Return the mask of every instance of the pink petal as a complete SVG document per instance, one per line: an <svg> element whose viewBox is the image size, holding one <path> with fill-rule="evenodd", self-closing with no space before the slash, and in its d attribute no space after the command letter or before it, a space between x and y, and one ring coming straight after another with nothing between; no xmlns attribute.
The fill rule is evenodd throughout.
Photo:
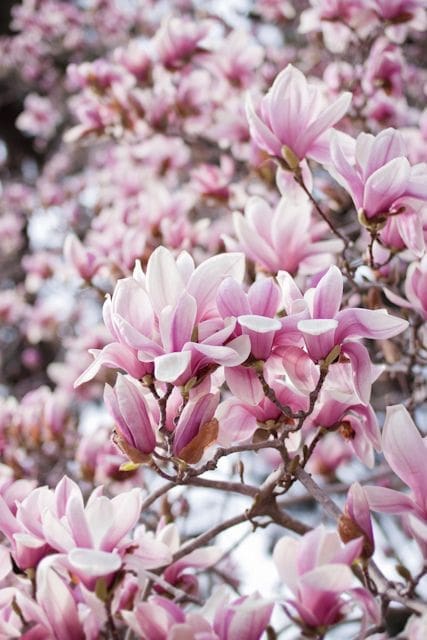
<svg viewBox="0 0 427 640"><path fill-rule="evenodd" d="M83 640L84 637L83 630L78 617L77 605L72 595L71 591L68 587L51 566L50 558L39 565L37 573L37 600L41 604L52 627L56 640Z"/></svg>
<svg viewBox="0 0 427 640"><path fill-rule="evenodd" d="M369 177L365 185L363 204L363 208L366 212L368 217L372 216L378 213L386 213L395 200L405 193L410 174L410 168L409 161L405 158L396 158L377 170Z"/></svg>
<svg viewBox="0 0 427 640"><path fill-rule="evenodd" d="M143 376L147 371L147 366L139 361L132 350L124 344L112 343L100 350L92 349L88 351L96 358L89 366L78 378L74 384L75 388L95 377L100 369L104 366L111 368L122 369L137 379Z"/></svg>
<svg viewBox="0 0 427 640"><path fill-rule="evenodd" d="M411 498L403 493L395 490L382 487L366 486L364 488L369 504L371 510L393 514L398 514L408 512L417 513L417 509L415 504Z"/></svg>
<svg viewBox="0 0 427 640"><path fill-rule="evenodd" d="M338 123L349 109L352 99L352 94L348 92L343 92L340 97L331 104L318 115L312 124L308 126L303 133L304 144L307 148L324 132L329 128Z"/></svg>
<svg viewBox="0 0 427 640"><path fill-rule="evenodd" d="M392 470L414 491L416 503L425 505L425 498L427 483L427 448L421 435L406 408L402 405L387 406L382 438L384 455Z"/></svg>
<svg viewBox="0 0 427 640"><path fill-rule="evenodd" d="M363 171L363 175L365 180L379 169L391 161L398 158L405 157L407 153L405 142L401 133L394 128L389 128L382 131L375 137L364 134L359 136L356 153ZM368 144L361 145L367 138Z"/></svg>
<svg viewBox="0 0 427 640"><path fill-rule="evenodd" d="M295 539L288 536L285 536L278 541L273 552L273 559L279 574L284 583L289 587L294 594L297 594L298 589L299 575L296 562L299 554L300 546L300 542Z"/></svg>
<svg viewBox="0 0 427 640"><path fill-rule="evenodd" d="M150 452L154 449L156 442L155 436L151 420L149 416L144 395L141 388L138 388L139 383L134 384L133 382L124 376L119 374L117 378L115 389L118 408L122 417L132 434L132 440L136 448L146 453Z"/></svg>
<svg viewBox="0 0 427 640"><path fill-rule="evenodd" d="M250 313L250 307L247 297L240 284L236 282L233 278L226 278L221 284L218 290L217 299L217 306L219 312L223 318L237 316L243 313Z"/></svg>
<svg viewBox="0 0 427 640"><path fill-rule="evenodd" d="M399 232L405 244L418 258L422 258L425 252L425 246L422 216L420 212L414 210L410 210L398 215L396 221Z"/></svg>
<svg viewBox="0 0 427 640"><path fill-rule="evenodd" d="M232 604L234 613L228 629L227 640L241 640L245 637L245 640L259 640L262 636L270 620L273 608L273 604L265 600L254 597L250 603L248 598L238 606Z"/></svg>
<svg viewBox="0 0 427 640"><path fill-rule="evenodd" d="M371 390L372 365L368 350L361 344L357 342L352 342L348 341L343 344L341 350L350 360L352 367L354 384L356 393L362 404L368 404L370 400Z"/></svg>
<svg viewBox="0 0 427 640"><path fill-rule="evenodd" d="M226 367L225 372L225 379L231 391L236 397L252 406L258 405L264 397L264 393L260 382L258 379L254 370L247 367L238 366L234 367Z"/></svg>
<svg viewBox="0 0 427 640"><path fill-rule="evenodd" d="M339 312L336 317L339 323L336 333L336 340L338 344L346 338L371 338L380 340L395 336L405 330L408 326L408 322L400 318L390 315L384 310L374 310L354 308L349 308Z"/></svg>
<svg viewBox="0 0 427 640"><path fill-rule="evenodd" d="M184 408L179 419L175 432L174 439L174 451L177 456L187 444L196 437L201 427L212 419L219 402L219 394L207 394L198 397L196 401L188 403Z"/></svg>
<svg viewBox="0 0 427 640"><path fill-rule="evenodd" d="M214 256L206 260L200 265L196 269L190 278L187 288L188 293L196 299L198 312L197 313L196 322L217 315L215 300L219 286L224 279L230 276L239 282L243 281L245 270L245 258L243 253L228 253Z"/></svg>
<svg viewBox="0 0 427 640"><path fill-rule="evenodd" d="M342 132L338 132L332 131L330 138L330 149L332 162L336 171L331 171L332 174L339 182L351 195L358 210L362 205L363 195L363 184L354 166L348 161L349 153L349 146L354 147L354 140Z"/></svg>
<svg viewBox="0 0 427 640"><path fill-rule="evenodd" d="M249 126L251 136L257 145L271 155L280 157L281 153L281 148L282 146L279 140L273 133L264 123L257 114L253 105L250 95L248 95L246 102L246 114Z"/></svg>
<svg viewBox="0 0 427 640"><path fill-rule="evenodd" d="M338 312L341 304L343 289L343 278L339 269L333 265L321 279L316 287L313 300L313 318L322 318L320 319L334 318Z"/></svg>
<svg viewBox="0 0 427 640"><path fill-rule="evenodd" d="M318 369L312 360L305 351L298 347L288 346L280 353L283 357L283 365L288 376L295 387L304 393L308 394L315 389L317 383L320 375Z"/></svg>
<svg viewBox="0 0 427 640"><path fill-rule="evenodd" d="M184 284L173 257L169 250L161 246L152 253L147 263L146 278L146 285L154 311L158 315L165 306L175 304L184 288Z"/></svg>
<svg viewBox="0 0 427 640"><path fill-rule="evenodd" d="M187 369L191 360L191 351L182 351L182 352L166 354L157 357L154 362L155 366L154 371L155 378L160 381L174 383Z"/></svg>
<svg viewBox="0 0 427 640"><path fill-rule="evenodd" d="M219 422L218 444L228 447L232 444L243 442L247 440L251 437L258 427L256 418L244 404L236 400L227 400L219 404L216 416ZM228 368L226 372L232 371L232 368Z"/></svg>
<svg viewBox="0 0 427 640"><path fill-rule="evenodd" d="M115 553L110 553L94 549L75 548L68 553L68 559L73 569L78 573L88 578L108 575L117 571L121 568L122 560L119 554Z"/></svg>
<svg viewBox="0 0 427 640"><path fill-rule="evenodd" d="M249 337L242 335L232 340L225 346L211 346L207 344L201 344L191 343L192 349L202 354L206 359L221 365L230 366L232 367L241 364L247 359L250 353L251 346Z"/></svg>
<svg viewBox="0 0 427 640"><path fill-rule="evenodd" d="M300 580L301 584L323 591L341 592L350 588L354 583L354 575L348 566L344 564L338 564L333 563L317 567L301 576Z"/></svg>
<svg viewBox="0 0 427 640"><path fill-rule="evenodd" d="M160 331L165 351L180 351L186 342L190 341L195 323L197 308L196 300L190 295L184 291L181 295L175 307L165 307L160 314Z"/></svg>
<svg viewBox="0 0 427 640"><path fill-rule="evenodd" d="M407 187L406 191L406 195L410 196L424 200L427 200L427 184L426 180L427 172L427 163L421 163L416 165L411 168L411 173L409 181Z"/></svg>
<svg viewBox="0 0 427 640"><path fill-rule="evenodd" d="M279 288L272 278L264 278L256 281L250 288L248 293L248 297L252 313L261 316L273 318L277 312L280 302L280 290ZM243 312L246 314L249 312Z"/></svg>

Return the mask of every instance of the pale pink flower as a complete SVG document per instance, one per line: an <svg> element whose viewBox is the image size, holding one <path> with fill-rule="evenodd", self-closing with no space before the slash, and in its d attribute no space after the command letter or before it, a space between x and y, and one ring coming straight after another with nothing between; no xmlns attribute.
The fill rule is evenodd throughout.
<svg viewBox="0 0 427 640"><path fill-rule="evenodd" d="M262 394L260 394L261 398L256 404L243 401L237 398L226 399L220 404L216 415L219 422L219 444L226 447L236 443L248 441L259 428L267 430L274 428L277 422L278 427L283 425L283 414L277 406ZM306 411L308 407L308 396L296 392L280 380L274 379L270 383L270 387L274 390L276 397L282 405L289 406L293 412ZM289 451L289 437L286 444Z"/></svg>
<svg viewBox="0 0 427 640"><path fill-rule="evenodd" d="M363 542L362 538L358 538L343 546L336 531L328 531L321 524L298 540L288 536L281 538L274 549L273 558L280 576L292 593L292 597L284 602L295 611L303 628L313 630L319 627L324 629L340 620L345 613L347 602L344 595L349 596L351 605L359 604L364 612L364 616L374 621L379 618L379 608L370 593L362 587L355 586L356 580L350 568L353 562L359 558L362 550Z"/></svg>
<svg viewBox="0 0 427 640"><path fill-rule="evenodd" d="M413 240L419 235L423 236L422 220L413 205L427 200L427 165L421 164L411 166L406 157L406 149L403 137L398 131L388 128L376 136L362 132L355 141L345 134L335 132L331 137L331 155L333 166L332 174L352 197L361 222L368 227L370 223L385 222L388 216L395 215L400 232L409 248L419 251L418 243Z"/></svg>
<svg viewBox="0 0 427 640"><path fill-rule="evenodd" d="M339 527L340 538L345 542L363 536L364 542L363 544L362 555L365 559L371 557L375 549L372 523L368 501L364 490L359 483L353 483L350 488L347 497L344 509L344 516L340 518Z"/></svg>
<svg viewBox="0 0 427 640"><path fill-rule="evenodd" d="M214 565L222 558L222 551L219 547L213 546L203 546L191 552L177 561L173 562L171 561L164 571L163 576L170 584L174 585L188 593L197 593L198 589L198 577L192 572L195 568L198 571ZM169 524L165 525L162 521L158 528L156 536L156 542L166 545L171 554L177 553L181 546L181 541L178 529L175 524ZM161 587L158 591L162 592Z"/></svg>
<svg viewBox="0 0 427 640"><path fill-rule="evenodd" d="M260 67L264 57L264 52L262 47L252 39L243 31L233 31L223 42L220 50L216 55L213 62L214 69L232 85L238 87L249 87L255 71Z"/></svg>
<svg viewBox="0 0 427 640"><path fill-rule="evenodd" d="M107 384L104 391L104 401L115 422L115 432L113 436L113 440L123 454L136 463L145 461L149 459L149 455L154 449L156 445L156 437L154 425L146 402L141 384L132 378L118 374L114 388Z"/></svg>
<svg viewBox="0 0 427 640"><path fill-rule="evenodd" d="M427 255L426 255L418 262L413 262L409 265L406 276L405 285L405 292L408 300L413 308L427 321Z"/></svg>
<svg viewBox="0 0 427 640"><path fill-rule="evenodd" d="M223 321L216 307L216 296L219 285L228 276L236 277L241 283L244 272L244 255L238 253L217 255L206 260L196 268L190 255L184 252L175 260L170 252L163 247L158 247L150 257L145 275L140 268L134 272L134 277L119 281L111 298L107 298L103 308L104 320L114 341L99 352L94 352L95 360L76 382L76 386L91 379L103 365L123 369L137 379L154 372L155 380L183 385L209 365L232 367L244 362L249 354L250 345L248 336L233 337L236 320Z"/></svg>
<svg viewBox="0 0 427 640"><path fill-rule="evenodd" d="M75 235L71 234L66 237L64 244L64 257L77 272L83 280L90 281L98 270L102 263L102 259L89 249L87 249Z"/></svg>
<svg viewBox="0 0 427 640"><path fill-rule="evenodd" d="M308 290L303 297L287 272L278 273L284 293L284 303L289 316L282 320L283 330L288 326L299 333L303 338L308 355L316 364L331 358L331 365L341 353L350 360L353 370L354 388L361 402L366 405L369 401L371 387L372 367L368 351L358 340L361 338L382 339L396 335L408 327L407 321L390 315L384 310L374 310L355 308L340 309L343 292L343 277L337 266L331 266L327 272L319 281L316 287ZM292 316L297 310L296 323Z"/></svg>
<svg viewBox="0 0 427 640"><path fill-rule="evenodd" d="M372 23L375 23L374 16L370 7L370 0L310 0L311 7L301 13L299 32L303 34L321 30L326 48L335 53L341 53L345 52L349 44L355 40L355 31L362 37L366 36L372 28Z"/></svg>
<svg viewBox="0 0 427 640"><path fill-rule="evenodd" d="M332 260L331 254L338 253L343 247L342 241L338 239L322 240L326 228L323 223L315 221L312 216L312 206L303 194L295 198L282 197L274 211L265 200L257 196L251 197L245 207L244 215L234 212L233 217L234 229L241 247L247 256L262 268L275 275L280 270L285 270L292 274L309 274L316 273L329 266Z"/></svg>
<svg viewBox="0 0 427 640"><path fill-rule="evenodd" d="M144 640L168 640L172 638L182 638L188 640L235 640L259 640L268 624L271 616L272 604L256 595L245 597L229 602L227 597L221 594L219 597L214 594L201 612L194 612L186 613L176 604L161 597L151 597L147 603L138 603L133 611L122 611L122 615L126 622L137 635ZM208 621L204 615L205 610L211 609L215 607L212 624Z"/></svg>
<svg viewBox="0 0 427 640"><path fill-rule="evenodd" d="M280 299L280 290L272 278L257 280L249 289L246 294L241 286L234 278L226 278L219 287L217 297L217 309L226 321L235 320L234 334L239 339L247 338L250 343L250 353L253 359L267 361L272 353L277 334L282 330L282 325L279 319L275 317L279 307ZM260 383L253 368L242 366L240 362L237 366L226 367L225 377L230 390L240 399L254 405L260 402L264 394Z"/></svg>
<svg viewBox="0 0 427 640"><path fill-rule="evenodd" d="M188 402L182 411L177 422L174 434L173 447L174 455L179 457L185 449L198 435L205 426L209 424L213 417L219 402L219 393L215 394L211 394L201 395L195 399ZM203 454L201 449L200 456Z"/></svg>
<svg viewBox="0 0 427 640"><path fill-rule="evenodd" d="M379 18L386 22L386 27L385 32L388 38L398 43L403 43L408 33L409 28L419 31L424 31L427 27L426 3L425 0L372 0L371 4L373 10Z"/></svg>
<svg viewBox="0 0 427 640"><path fill-rule="evenodd" d="M331 368L320 393L318 401L313 412L309 417L307 423L310 427L338 428L338 432L353 450L357 457L371 469L374 465L374 450L381 451L381 443L380 432L376 415L370 404L362 403L355 388L355 377L352 365L348 363L336 363ZM371 372L365 371L367 390L378 375L371 366ZM284 352L284 360L285 368L289 371L290 349ZM297 357L297 349L294 349L293 357L294 361ZM295 381L295 376L292 376L291 380Z"/></svg>
<svg viewBox="0 0 427 640"><path fill-rule="evenodd" d="M364 70L362 81L362 87L366 95L371 95L381 89L388 95L399 96L402 94L404 80L406 68L404 59L400 48L393 44L386 38L380 38L375 41L369 54Z"/></svg>
<svg viewBox="0 0 427 640"><path fill-rule="evenodd" d="M345 114L351 102L351 93L344 93L336 100L327 106L321 89L314 85L308 83L303 73L289 64L276 78L272 86L260 102L259 109L255 110L250 98L247 104L247 114L251 135L258 146L271 155L283 159L287 148L298 162L307 157L322 161L328 158L328 142L330 130Z"/></svg>
<svg viewBox="0 0 427 640"><path fill-rule="evenodd" d="M162 64L167 68L172 70L179 69L189 63L193 56L205 51L202 47L201 43L208 33L208 23L196 22L177 17L170 17L164 21L156 35L155 40L157 54Z"/></svg>
<svg viewBox="0 0 427 640"><path fill-rule="evenodd" d="M40 137L41 139L48 140L54 135L56 128L61 120L61 115L56 107L48 97L43 97L37 94L32 93L27 96L24 101L24 110L17 119L16 124L19 129L32 136Z"/></svg>

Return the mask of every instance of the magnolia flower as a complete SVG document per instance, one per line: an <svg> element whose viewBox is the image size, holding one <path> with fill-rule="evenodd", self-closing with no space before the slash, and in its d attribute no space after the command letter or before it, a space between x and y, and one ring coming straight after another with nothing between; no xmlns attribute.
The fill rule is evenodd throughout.
<svg viewBox="0 0 427 640"><path fill-rule="evenodd" d="M261 100L258 112L254 107L249 97L247 104L247 114L251 135L257 145L272 155L286 160L291 169L296 169L300 161L307 157L323 162L328 156L328 131L344 116L350 105L352 95L347 92L327 106L321 89L314 85L308 83L303 73L289 64L276 78L268 93Z"/></svg>
<svg viewBox="0 0 427 640"><path fill-rule="evenodd" d="M18 566L23 569L36 567L40 560L54 550L64 555L64 559L69 569L89 586L93 587L98 576L110 576L122 566L122 556L126 550L125 537L138 521L141 507L141 491L137 489L122 493L111 500L101 494L102 488L95 489L85 507L81 491L78 485L65 476L53 491L45 487L35 489L18 505L15 517L0 495L0 529L10 542L14 559Z"/></svg>
<svg viewBox="0 0 427 640"><path fill-rule="evenodd" d="M265 200L257 196L251 197L245 206L244 215L234 212L233 217L234 229L241 247L247 256L262 268L275 275L280 270L285 270L293 274L297 273L308 274L317 273L331 264L331 254L338 253L344 246L340 239L321 240L325 230L325 223L314 221L311 214L312 206L301 190L292 197L282 197L273 212Z"/></svg>
<svg viewBox="0 0 427 640"><path fill-rule="evenodd" d="M311 7L301 12L299 31L304 34L313 31L322 31L324 43L329 50L335 53L341 53L345 51L357 32L364 36L372 25L372 13L369 9L369 3L365 0L310 0Z"/></svg>
<svg viewBox="0 0 427 640"><path fill-rule="evenodd" d="M156 445L156 436L153 422L149 413L146 401L143 393L141 384L129 377L118 374L116 384L114 388L109 385L105 385L104 401L115 421L115 434L113 439L118 448L135 463L142 462L148 459L148 454L152 452Z"/></svg>
<svg viewBox="0 0 427 640"><path fill-rule="evenodd" d="M407 321L391 316L384 310L373 310L358 308L349 308L339 311L343 293L343 277L337 266L331 266L327 272L319 281L316 287L308 290L303 297L287 272L279 272L279 278L284 294L284 301L288 316L282 320L283 329L289 328L298 332L303 338L308 355L315 363L331 365L341 354L348 358L352 364L355 390L362 404L368 404L371 390L372 367L368 351L357 339L362 338L383 339L396 335L408 327ZM300 350L301 358L305 357L304 351ZM296 313L296 322L292 316ZM284 365L286 369L286 359Z"/></svg>
<svg viewBox="0 0 427 640"><path fill-rule="evenodd" d="M422 218L418 211L419 201L427 201L427 165L421 164L411 166L406 156L406 149L403 137L398 131L388 128L376 136L362 132L355 141L345 134L336 131L331 137L331 156L333 167L331 173L352 197L362 224L368 227L373 224L383 224L389 215L395 216L400 234L405 244L419 255L420 250L419 237L423 238Z"/></svg>
<svg viewBox="0 0 427 640"><path fill-rule="evenodd" d="M409 265L406 273L405 288L406 299L396 294L389 289L385 289L385 294L390 301L399 306L405 308L413 309L427 320L427 255L424 255L422 259L418 262L413 262Z"/></svg>
<svg viewBox="0 0 427 640"><path fill-rule="evenodd" d="M336 531L328 531L321 525L298 540L288 536L281 538L274 549L273 558L281 578L294 595L285 602L296 611L303 627L312 630L320 627L325 628L339 621L344 616L346 600L342 597L346 594L361 606L365 615L375 621L378 617L378 608L371 594L363 588L355 586L355 578L350 568L353 562L359 558L362 550L363 542L362 538L354 539L343 546Z"/></svg>
<svg viewBox="0 0 427 640"><path fill-rule="evenodd" d="M339 533L342 540L346 543L353 539L363 537L364 542L362 552L363 558L368 558L373 554L374 548L374 540L371 516L369 509L369 504L363 488L357 483L353 483L348 493L344 509L344 515L340 517L339 526Z"/></svg>
<svg viewBox="0 0 427 640"><path fill-rule="evenodd" d="M224 278L231 276L241 283L244 273L244 255L239 253L222 254L207 259L196 268L192 259L188 253L182 252L176 260L166 248L160 246L151 254L145 275L137 265L133 276L119 281L112 296L105 301L103 309L104 320L114 340L100 351L92 350L95 360L77 380L75 386L89 381L103 365L122 369L138 380L147 373L154 374L156 380L181 385L185 384L209 365L237 366L248 358L250 347L249 337L245 336L232 337L236 321L223 322L216 308L216 296L218 288Z"/></svg>
<svg viewBox="0 0 427 640"><path fill-rule="evenodd" d="M244 292L242 286L232 278L226 278L219 287L217 297L217 309L227 322L234 318L236 322L234 335L239 339L247 338L250 342L250 355L257 360L267 361L272 353L276 334L282 327L280 320L274 317L278 310L280 299L280 290L272 278L258 280L249 288L248 293ZM225 378L230 389L240 399L255 405L260 402L263 396L263 390L254 370L249 367L240 366L228 366L225 371Z"/></svg>
<svg viewBox="0 0 427 640"><path fill-rule="evenodd" d="M264 429L267 434L270 429L279 428L283 423L284 415L275 403L263 396L257 404L245 402L236 398L227 399L220 404L216 413L219 423L219 431L218 440L221 445L226 447L236 443L248 441L259 428ZM295 391L283 382L275 379L269 384L275 393L276 397L282 405L288 406L293 412L306 411L308 407L308 397ZM299 446L299 434L294 434L292 445ZM288 437L287 446L289 452L291 446Z"/></svg>
<svg viewBox="0 0 427 640"><path fill-rule="evenodd" d="M273 605L269 602L256 595L245 597L229 602L228 596L214 594L201 612L187 612L171 601L161 597L152 597L146 602L141 602L137 604L133 611L122 611L121 613L125 621L138 637L144 640L169 640L173 638L187 640L242 640L259 640L264 632L270 619ZM208 621L205 612L215 607L212 622Z"/></svg>
<svg viewBox="0 0 427 640"><path fill-rule="evenodd" d="M178 69L186 65L194 55L204 51L201 45L201 41L205 38L208 33L208 23L197 23L177 17L173 17L164 21L156 35L155 41L157 53L159 59L165 67L171 70Z"/></svg>

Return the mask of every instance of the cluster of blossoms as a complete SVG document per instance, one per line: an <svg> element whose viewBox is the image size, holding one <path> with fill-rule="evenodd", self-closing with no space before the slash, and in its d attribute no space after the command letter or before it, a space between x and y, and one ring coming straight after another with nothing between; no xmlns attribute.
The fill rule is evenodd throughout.
<svg viewBox="0 0 427 640"><path fill-rule="evenodd" d="M0 127L0 536L0 639L257 640L268 638L356 638L425 640L427 627L424 578L427 574L426 428L427 314L427 135L426 0L249 0L221 6L195 0L59 0L22 0L11 7L9 33L0 37L0 80L5 88L5 121Z"/></svg>

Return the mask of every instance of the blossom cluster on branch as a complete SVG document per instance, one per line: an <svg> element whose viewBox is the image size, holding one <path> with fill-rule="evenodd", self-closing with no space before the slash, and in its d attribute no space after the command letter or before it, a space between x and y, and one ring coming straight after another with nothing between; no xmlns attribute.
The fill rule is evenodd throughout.
<svg viewBox="0 0 427 640"><path fill-rule="evenodd" d="M249 0L224 4L198 0L16 0L0 40L0 79L5 118L0 128L0 536L0 639L51 640L199 640L324 639L423 640L427 635L427 442L427 133L426 0Z"/></svg>

